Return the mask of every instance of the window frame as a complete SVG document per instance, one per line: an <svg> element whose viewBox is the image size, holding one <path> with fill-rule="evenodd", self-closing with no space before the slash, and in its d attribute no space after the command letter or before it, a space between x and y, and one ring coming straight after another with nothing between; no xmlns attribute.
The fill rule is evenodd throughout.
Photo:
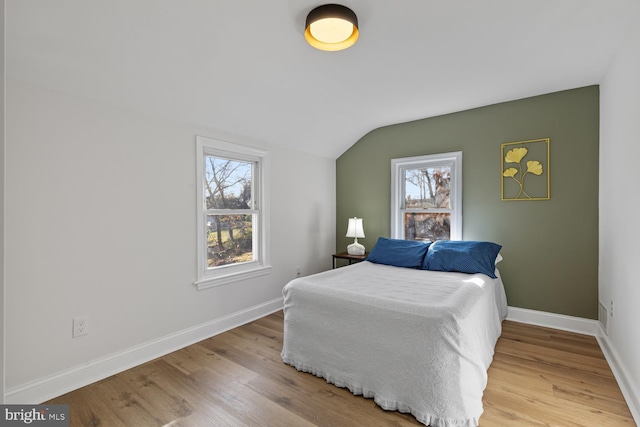
<svg viewBox="0 0 640 427"><path fill-rule="evenodd" d="M269 152L255 148L201 136L196 136L196 152L197 162L196 167L197 213L197 252L197 278L194 283L199 290L220 286L268 274L271 269L268 246L269 238L269 207L267 194L269 170ZM253 163L252 172L252 188L253 210L258 218L252 227L257 229L257 234L254 229L252 250L257 252L253 261L226 265L213 268L208 268L207 255L207 241L206 236L207 216L211 215L211 210L206 208L205 181L206 168L205 163L207 156L216 156L231 160Z"/></svg>
<svg viewBox="0 0 640 427"><path fill-rule="evenodd" d="M408 210L404 209L404 191L405 181L403 177L403 171L407 169L414 169L426 167L449 166L451 170L450 199L453 208L445 210L451 212L450 223L450 240L462 240L462 151L391 159L391 212L390 237L396 239L405 239L404 222L404 211L427 212L443 212L443 209L422 209Z"/></svg>

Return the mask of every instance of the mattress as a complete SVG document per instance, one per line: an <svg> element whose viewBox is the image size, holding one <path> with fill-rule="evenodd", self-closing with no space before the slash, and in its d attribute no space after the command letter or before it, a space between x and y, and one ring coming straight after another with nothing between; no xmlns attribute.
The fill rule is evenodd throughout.
<svg viewBox="0 0 640 427"><path fill-rule="evenodd" d="M422 424L435 427L476 426L483 411L482 397L487 381L487 373L507 310L506 298L501 278L492 279L485 275L428 271L381 265L366 261L356 264L293 280L284 287L284 335L282 355L283 361L299 370L316 375L339 387L346 387L354 394L373 399L383 409L412 413Z"/></svg>

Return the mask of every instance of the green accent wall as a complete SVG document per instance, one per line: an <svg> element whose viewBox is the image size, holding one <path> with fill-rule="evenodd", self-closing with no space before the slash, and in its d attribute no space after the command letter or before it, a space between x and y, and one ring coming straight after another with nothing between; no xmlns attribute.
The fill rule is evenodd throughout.
<svg viewBox="0 0 640 427"><path fill-rule="evenodd" d="M343 251L352 240L345 237L349 217L362 217L366 237L359 240L369 251L379 236L390 237L391 159L456 151L463 151L463 239L492 241L503 245L502 254L504 259L499 265L510 306L593 319L597 319L598 273L598 206L599 86L583 87L380 128L372 131L359 140L336 161L337 226L336 239L338 251ZM501 143L550 138L550 201L501 201Z"/></svg>

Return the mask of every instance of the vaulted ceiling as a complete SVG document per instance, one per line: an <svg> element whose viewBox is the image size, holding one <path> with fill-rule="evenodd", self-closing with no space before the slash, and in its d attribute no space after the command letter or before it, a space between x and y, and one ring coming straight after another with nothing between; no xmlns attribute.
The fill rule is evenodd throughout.
<svg viewBox="0 0 640 427"><path fill-rule="evenodd" d="M335 159L366 133L378 127L550 92L599 83L640 6L637 0L555 0L551 1L475 0L350 0L342 2L358 14L361 37L353 47L339 52L318 51L306 44L303 36L306 14L321 2L305 0L6 0L6 77L56 91L176 121L191 123Z"/></svg>

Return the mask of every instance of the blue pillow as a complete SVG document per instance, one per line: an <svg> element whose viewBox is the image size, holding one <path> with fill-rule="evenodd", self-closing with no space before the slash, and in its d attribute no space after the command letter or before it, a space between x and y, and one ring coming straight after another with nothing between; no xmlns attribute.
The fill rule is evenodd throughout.
<svg viewBox="0 0 640 427"><path fill-rule="evenodd" d="M416 268L421 268L423 261L431 242L425 242L396 239L388 239L383 237L379 237L377 242L368 255L367 260L371 262L399 267Z"/></svg>
<svg viewBox="0 0 640 427"><path fill-rule="evenodd" d="M471 241L441 241L439 240L430 246L421 269L437 271L458 272L474 274L475 273L482 273L492 278L496 278L495 271L495 262L502 246L491 242Z"/></svg>

